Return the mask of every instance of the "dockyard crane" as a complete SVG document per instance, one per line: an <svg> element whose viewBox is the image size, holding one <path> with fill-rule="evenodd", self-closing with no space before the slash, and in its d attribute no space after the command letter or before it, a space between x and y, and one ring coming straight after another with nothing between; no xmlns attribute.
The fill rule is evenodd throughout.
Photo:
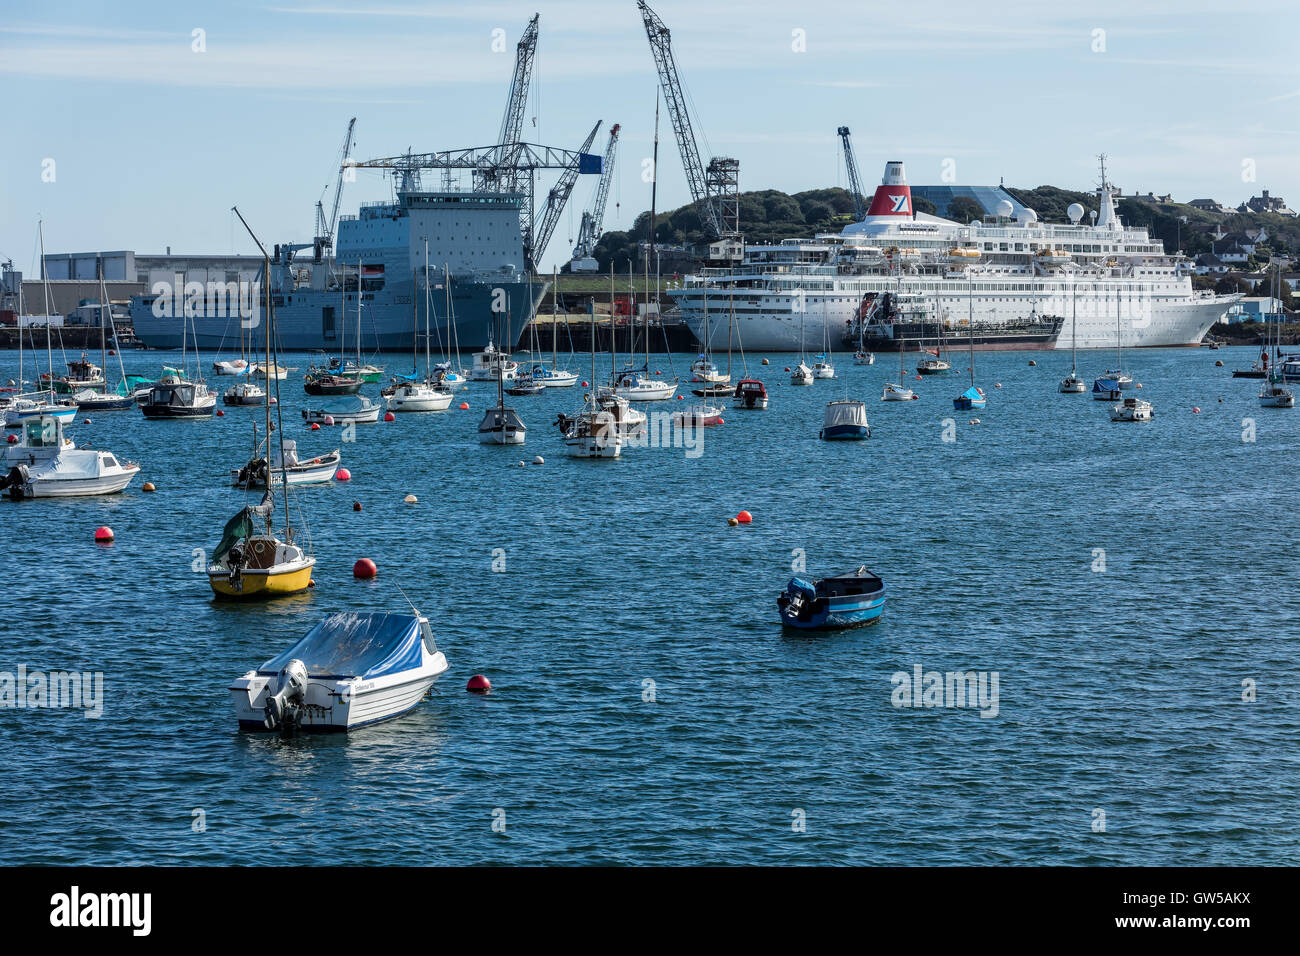
<svg viewBox="0 0 1300 956"><path fill-rule="evenodd" d="M686 99L673 54L669 29L644 0L637 0L647 34L692 197L709 232L715 238L730 237L738 234L738 161L717 156L710 160L707 173L697 148Z"/></svg>
<svg viewBox="0 0 1300 956"><path fill-rule="evenodd" d="M842 126L836 131L842 140L846 168L855 211L855 221L863 221L866 216L866 210L864 196L861 189L859 173L851 143L849 127Z"/></svg>
<svg viewBox="0 0 1300 956"><path fill-rule="evenodd" d="M563 170L557 183L548 193L547 203L540 222L531 241L531 249L527 250L530 257L529 265L535 269L537 263L542 257L581 171L582 156L590 156L589 150L602 123L598 120L579 150L574 162Z"/></svg>
<svg viewBox="0 0 1300 956"><path fill-rule="evenodd" d="M418 189L419 171L427 169L472 171L475 175L494 162L499 153L499 144L489 146L418 154L411 152L401 155L358 162L353 165L359 169L384 169L392 171L402 192ZM531 185L538 169L555 169L572 176L589 174L598 175L601 171L602 159L600 155L521 142L517 144L512 169L517 175L527 174L528 189L521 203L520 219L526 259L531 263L536 260L534 238L531 228L524 228L524 208L532 205ZM557 198L556 219L563 207ZM588 140L588 145L595 134L594 130Z"/></svg>
<svg viewBox="0 0 1300 956"><path fill-rule="evenodd" d="M490 165L481 171L476 179L480 191L494 190L517 191L519 170L516 161L521 141L524 120L539 32L539 14L534 14L516 47L516 55L510 90L498 138L498 150Z"/></svg>
<svg viewBox="0 0 1300 956"><path fill-rule="evenodd" d="M602 165L602 173L590 208L582 213L580 226L572 257L573 261L591 258L600 238L604 212L606 206L616 159L620 124L614 124L611 130Z"/></svg>
<svg viewBox="0 0 1300 956"><path fill-rule="evenodd" d="M334 235L336 229L342 189L349 166L348 160L350 155L356 118L352 117L349 122L338 160L338 176L335 186L331 210L328 220L324 214L322 201L317 202L317 222L314 257L318 262L325 249L332 247Z"/></svg>

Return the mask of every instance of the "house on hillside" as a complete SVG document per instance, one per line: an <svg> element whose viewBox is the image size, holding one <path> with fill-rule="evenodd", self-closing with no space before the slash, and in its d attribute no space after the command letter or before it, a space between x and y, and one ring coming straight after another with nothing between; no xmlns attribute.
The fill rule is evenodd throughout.
<svg viewBox="0 0 1300 956"><path fill-rule="evenodd" d="M1203 253L1196 257L1194 266L1195 272L1199 275L1220 274L1229 272L1231 267L1213 253Z"/></svg>
<svg viewBox="0 0 1300 956"><path fill-rule="evenodd" d="M1228 214L1230 210L1214 199L1195 199L1186 204L1192 207L1207 212L1217 214Z"/></svg>
<svg viewBox="0 0 1300 956"><path fill-rule="evenodd" d="M1246 213L1250 212L1259 213L1267 213L1295 217L1299 214L1295 211L1289 209L1281 197L1272 196L1266 188L1259 197L1252 197L1237 208L1237 212Z"/></svg>

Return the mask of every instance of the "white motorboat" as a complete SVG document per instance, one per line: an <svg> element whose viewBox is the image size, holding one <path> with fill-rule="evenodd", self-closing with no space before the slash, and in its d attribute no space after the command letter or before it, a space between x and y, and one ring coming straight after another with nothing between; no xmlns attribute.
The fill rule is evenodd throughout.
<svg viewBox="0 0 1300 956"><path fill-rule="evenodd" d="M350 612L331 614L285 651L231 683L229 689L240 728L253 731L306 732L348 731L407 713L422 701L438 677L449 669L445 655L438 649L427 617L414 611L410 613Z"/></svg>
<svg viewBox="0 0 1300 956"><path fill-rule="evenodd" d="M618 377L613 386L602 386L599 390L601 394L611 393L627 400L639 402L669 400L674 396L678 386L678 380L667 381L644 377L635 372L626 371Z"/></svg>
<svg viewBox="0 0 1300 956"><path fill-rule="evenodd" d="M531 377L534 382L548 388L571 387L577 383L579 377L577 373L559 369L551 366L535 365L531 371Z"/></svg>
<svg viewBox="0 0 1300 956"><path fill-rule="evenodd" d="M267 394L264 388L253 381L247 380L235 384L223 393L223 403L229 406L259 406L265 404L267 400Z"/></svg>
<svg viewBox="0 0 1300 956"><path fill-rule="evenodd" d="M1147 401L1136 398L1125 398L1121 403L1113 406L1110 413L1112 421L1119 422L1140 422L1151 421L1153 417L1153 406Z"/></svg>
<svg viewBox="0 0 1300 956"><path fill-rule="evenodd" d="M814 378L813 371L802 360L791 373L791 385L805 386L813 384Z"/></svg>
<svg viewBox="0 0 1300 956"><path fill-rule="evenodd" d="M874 353L860 350L854 354L854 364L860 366L869 366L874 365L875 359Z"/></svg>
<svg viewBox="0 0 1300 956"><path fill-rule="evenodd" d="M507 354L499 350L490 341L484 350L473 354L473 365L469 372L472 381L494 381L499 378L504 381L513 381L518 373L518 364L510 359Z"/></svg>
<svg viewBox="0 0 1300 956"><path fill-rule="evenodd" d="M241 468L231 470L233 485L243 488L267 488L269 472L270 485L276 486L287 480L288 485L294 485L327 482L333 479L341 460L340 450L336 449L326 454L304 461L298 458L295 439L284 439L273 444L270 462L264 457L256 457ZM266 442L258 446L259 454L264 451ZM283 461L280 457L283 448Z"/></svg>
<svg viewBox="0 0 1300 956"><path fill-rule="evenodd" d="M870 430L865 409L865 402L846 398L829 402L825 409L823 427L819 434L822 440L856 440L870 437Z"/></svg>
<svg viewBox="0 0 1300 956"><path fill-rule="evenodd" d="M73 402L64 403L55 401L52 393L46 392L32 395L14 397L4 414L4 421L7 428L22 428L27 422L51 416L62 423L69 423L78 412L78 405Z"/></svg>
<svg viewBox="0 0 1300 956"><path fill-rule="evenodd" d="M356 395L347 400L314 409L302 409L301 413L305 422L323 424L376 423L383 407L366 396Z"/></svg>
<svg viewBox="0 0 1300 956"><path fill-rule="evenodd" d="M248 373L250 367L248 362L244 359L237 359L226 361L217 361L213 363L213 374L220 376L240 376Z"/></svg>
<svg viewBox="0 0 1300 956"><path fill-rule="evenodd" d="M834 366L829 361L815 362L812 368L813 377L816 379L832 379L836 378Z"/></svg>
<svg viewBox="0 0 1300 956"><path fill-rule="evenodd" d="M145 417L158 419L211 418L215 412L216 398L203 382L176 381L172 376L151 387L148 397L139 405Z"/></svg>
<svg viewBox="0 0 1300 956"><path fill-rule="evenodd" d="M294 371L298 371L296 367L287 367L281 366L277 363L265 363L263 364L254 364L250 369L250 374L264 379L285 380L289 372Z"/></svg>
<svg viewBox="0 0 1300 956"><path fill-rule="evenodd" d="M423 382L407 382L399 384L391 394L386 397L387 408L394 412L429 412L446 410L450 405L454 397L452 392Z"/></svg>
<svg viewBox="0 0 1300 956"><path fill-rule="evenodd" d="M122 491L141 469L137 463L119 461L110 451L77 448L63 433L63 422L56 416L47 415L24 423L22 440L18 444L5 446L3 453L4 474L0 479L0 490L6 490L13 499L106 495Z"/></svg>
<svg viewBox="0 0 1300 956"><path fill-rule="evenodd" d="M882 401L910 401L917 397L913 391L901 385L892 383L888 383L884 385L882 396Z"/></svg>

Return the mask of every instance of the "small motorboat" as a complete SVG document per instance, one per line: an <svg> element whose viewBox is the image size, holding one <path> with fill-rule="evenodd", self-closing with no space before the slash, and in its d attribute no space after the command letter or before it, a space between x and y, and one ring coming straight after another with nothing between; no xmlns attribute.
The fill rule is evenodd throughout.
<svg viewBox="0 0 1300 956"><path fill-rule="evenodd" d="M495 381L499 376L502 381L513 381L518 373L518 364L510 359L507 354L497 349L490 340L484 350L473 354L473 365L470 371L470 378L474 381Z"/></svg>
<svg viewBox="0 0 1300 956"><path fill-rule="evenodd" d="M530 373L525 373L516 378L511 386L505 390L506 394L514 396L535 396L545 391L546 386L535 381Z"/></svg>
<svg viewBox="0 0 1300 956"><path fill-rule="evenodd" d="M240 729L255 731L306 732L342 732L405 714L420 704L437 678L449 668L445 655L437 648L428 619L414 610L410 613L346 612L329 615L284 652L232 682L229 688Z"/></svg>
<svg viewBox="0 0 1300 956"><path fill-rule="evenodd" d="M436 381L450 389L466 384L469 380L463 373L452 369L451 362L443 362L433 366Z"/></svg>
<svg viewBox="0 0 1300 956"><path fill-rule="evenodd" d="M23 435L19 443L5 446L1 458L5 470L0 475L0 488L14 499L89 496L120 493L141 469L137 463L119 461L110 451L77 448L74 442L64 437L63 422L56 416L48 415L24 422Z"/></svg>
<svg viewBox="0 0 1300 956"><path fill-rule="evenodd" d="M1119 384L1115 379L1102 377L1095 380L1092 389L1092 396L1096 401L1119 402L1123 397Z"/></svg>
<svg viewBox="0 0 1300 956"><path fill-rule="evenodd" d="M791 373L791 385L804 386L811 385L814 380L814 375L812 369L808 367L802 360Z"/></svg>
<svg viewBox="0 0 1300 956"><path fill-rule="evenodd" d="M704 387L690 390L695 396L703 398L723 398L734 397L736 390L735 386L728 384L712 384Z"/></svg>
<svg viewBox="0 0 1300 956"><path fill-rule="evenodd" d="M888 383L884 385L882 396L882 401L909 401L918 398L913 391L898 384Z"/></svg>
<svg viewBox="0 0 1300 956"><path fill-rule="evenodd" d="M874 353L863 351L857 351L854 356L854 364L860 366L869 366L874 365L875 359Z"/></svg>
<svg viewBox="0 0 1300 956"><path fill-rule="evenodd" d="M314 409L302 409L302 416L307 423L329 424L366 423L377 423L382 407L364 395L356 395L349 400Z"/></svg>
<svg viewBox="0 0 1300 956"><path fill-rule="evenodd" d="M963 411L975 409L983 409L987 407L987 398L982 388L973 385L953 400L954 410Z"/></svg>
<svg viewBox="0 0 1300 956"><path fill-rule="evenodd" d="M333 479L342 458L338 449L306 461L300 461L297 454L295 440L284 439L273 445L273 452L270 462L264 457L254 458L241 468L231 470L233 485L243 488L266 488L268 484L268 472L271 486L281 485L286 478L289 485L294 485L327 482ZM265 447L264 443L259 446L259 452ZM283 462L281 458L281 445L283 449Z"/></svg>
<svg viewBox="0 0 1300 956"><path fill-rule="evenodd" d="M950 363L938 358L920 360L915 368L918 375L929 375L942 374L951 370Z"/></svg>
<svg viewBox="0 0 1300 956"><path fill-rule="evenodd" d="M572 419L562 413L554 423L562 430L568 456L576 458L599 459L618 459L627 442L624 416L631 412L628 400L606 394L593 401L590 396L578 416ZM643 424L645 417L642 413L636 412L640 416Z"/></svg>
<svg viewBox="0 0 1300 956"><path fill-rule="evenodd" d="M63 423L69 423L78 412L78 405L67 399L55 401L52 393L44 392L26 396L18 396L12 399L4 413L5 426L9 428L21 428L28 422L46 417L52 417Z"/></svg>
<svg viewBox="0 0 1300 956"><path fill-rule="evenodd" d="M213 363L213 374L220 376L239 376L247 374L250 368L249 363L243 359L237 359L226 361L217 361Z"/></svg>
<svg viewBox="0 0 1300 956"><path fill-rule="evenodd" d="M674 421L681 427L710 427L724 424L721 408L703 403L689 406L683 410L674 414Z"/></svg>
<svg viewBox="0 0 1300 956"><path fill-rule="evenodd" d="M316 370L304 376L304 390L307 394L315 396L335 396L357 394L365 382L360 376L349 376L339 375L323 370Z"/></svg>
<svg viewBox="0 0 1300 956"><path fill-rule="evenodd" d="M105 392L99 392L89 389L84 389L75 393L72 397L79 409L85 411L96 411L125 410L134 407L135 401L131 394L117 394Z"/></svg>
<svg viewBox="0 0 1300 956"><path fill-rule="evenodd" d="M1121 403L1111 407L1111 420L1117 422L1138 422L1151 421L1153 417L1153 406L1147 401L1136 398L1124 398Z"/></svg>
<svg viewBox="0 0 1300 956"><path fill-rule="evenodd" d="M842 399L829 402L825 410L823 427L818 436L825 440L849 440L870 438L870 430L865 410L865 403L858 400Z"/></svg>
<svg viewBox="0 0 1300 956"><path fill-rule="evenodd" d="M265 379L285 380L287 376L288 372L298 370L295 368L289 368L281 366L277 363L273 362L268 364L254 364L250 370L250 374Z"/></svg>
<svg viewBox="0 0 1300 956"><path fill-rule="evenodd" d="M309 588L315 560L293 542L291 532L286 532L286 541L276 537L272 530L273 495L268 489L259 505L245 507L226 524L222 538L207 569L210 585L217 597L233 599L267 599L301 593ZM264 530L258 534L254 524L260 517L265 523Z"/></svg>
<svg viewBox="0 0 1300 956"><path fill-rule="evenodd" d="M618 376L613 386L605 386L600 389L601 393L611 392L621 398L635 402L668 400L673 398L679 382L675 377L671 382L644 377L636 372L625 371Z"/></svg>
<svg viewBox="0 0 1300 956"><path fill-rule="evenodd" d="M735 399L733 403L734 407L742 409L760 410L768 408L768 394L762 382L754 379L743 379L736 386L734 395Z"/></svg>
<svg viewBox="0 0 1300 956"><path fill-rule="evenodd" d="M52 388L56 393L71 394L84 389L101 390L107 384L103 369L88 360L84 351L79 359L67 363L68 373L64 376L51 380L49 373L41 373L40 378L41 385L46 388Z"/></svg>
<svg viewBox="0 0 1300 956"><path fill-rule="evenodd" d="M454 397L451 391L426 382L404 382L397 385L385 399L387 407L392 412L429 412L446 410L450 405Z"/></svg>
<svg viewBox="0 0 1300 956"><path fill-rule="evenodd" d="M139 405L146 418L160 419L211 418L215 412L216 398L203 382L187 382L170 375L152 387L147 398Z"/></svg>
<svg viewBox="0 0 1300 956"><path fill-rule="evenodd" d="M814 363L812 369L814 379L832 379L836 378L834 366L828 361L821 361Z"/></svg>
<svg viewBox="0 0 1300 956"><path fill-rule="evenodd" d="M877 575L862 566L855 571L810 582L800 577L793 577L777 601L783 625L797 629L841 629L869 625L878 622L883 612L886 599L886 585Z"/></svg>
<svg viewBox="0 0 1300 956"><path fill-rule="evenodd" d="M261 406L267 401L267 393L263 387L250 379L238 383L226 390L223 395L223 403L229 406Z"/></svg>

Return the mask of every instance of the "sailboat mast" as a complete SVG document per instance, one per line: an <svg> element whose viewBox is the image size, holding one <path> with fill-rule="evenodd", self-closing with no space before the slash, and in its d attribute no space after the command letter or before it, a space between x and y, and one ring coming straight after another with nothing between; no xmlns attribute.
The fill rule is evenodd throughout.
<svg viewBox="0 0 1300 956"><path fill-rule="evenodd" d="M271 294L269 280L265 287L266 300L265 304L267 323L265 339L265 362L269 377L271 366L271 330L269 325L271 318ZM271 483L270 473L271 402L269 392L263 403L265 408L265 424L267 440L268 491ZM284 485L285 505L286 538L288 538L289 514L287 491L287 477L282 474L282 481ZM272 515L266 514L267 534L272 532ZM269 256L264 255L264 268L269 278ZM285 465L281 435L281 465L283 470Z"/></svg>
<svg viewBox="0 0 1300 956"><path fill-rule="evenodd" d="M616 385L615 381L617 373L617 347L615 331L615 289L614 266L611 258L610 269L610 321L612 366L611 371L611 385Z"/></svg>
<svg viewBox="0 0 1300 956"><path fill-rule="evenodd" d="M54 380L52 364L52 347L50 329L50 300L48 280L48 274L43 239L43 221L38 219L38 229L40 241L41 266L45 307L47 350L48 372L48 382L52 399L53 397Z"/></svg>
<svg viewBox="0 0 1300 956"><path fill-rule="evenodd" d="M553 354L552 373L558 368L557 338L556 311L556 299L558 292L558 267L553 267L552 302L552 321L551 326L553 349Z"/></svg>
<svg viewBox="0 0 1300 956"><path fill-rule="evenodd" d="M1077 281L1073 275L1071 275L1072 307L1072 374L1077 374Z"/></svg>
<svg viewBox="0 0 1300 956"><path fill-rule="evenodd" d="M430 296L430 289L428 279L429 260L428 253L428 239L424 236L425 268L425 295L426 317L425 326L426 350L426 381L431 379L430 339L430 331L429 316L431 303Z"/></svg>
<svg viewBox="0 0 1300 956"><path fill-rule="evenodd" d="M418 372L418 301L414 293L418 286L418 277L417 270L413 268L413 284L412 307L413 334L412 355L412 377ZM428 307L428 298L426 293L426 312ZM427 275L427 259L426 261L426 277Z"/></svg>

